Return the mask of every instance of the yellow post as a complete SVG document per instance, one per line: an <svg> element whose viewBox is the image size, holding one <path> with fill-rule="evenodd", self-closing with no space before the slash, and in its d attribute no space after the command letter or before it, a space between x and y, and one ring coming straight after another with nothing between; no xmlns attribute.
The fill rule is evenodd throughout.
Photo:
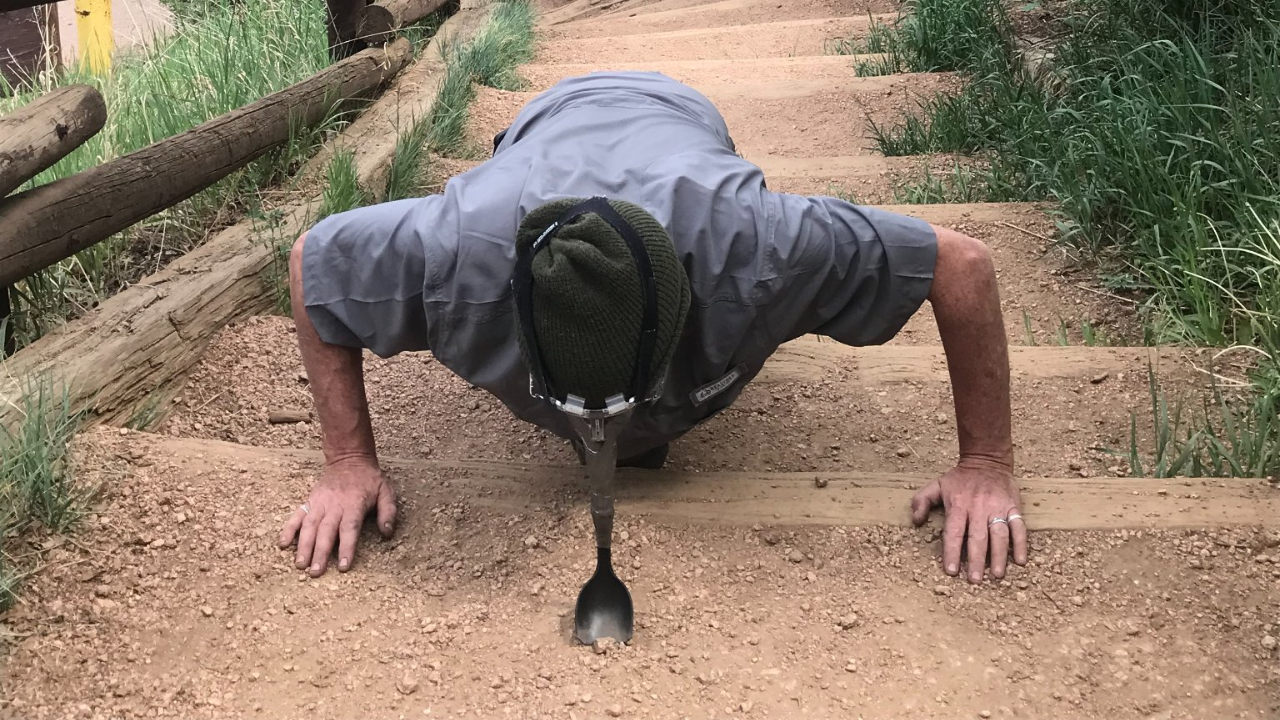
<svg viewBox="0 0 1280 720"><path fill-rule="evenodd" d="M77 18L79 57L82 62L86 62L94 72L104 72L109 70L114 41L111 12L111 0L75 0L75 11Z"/></svg>

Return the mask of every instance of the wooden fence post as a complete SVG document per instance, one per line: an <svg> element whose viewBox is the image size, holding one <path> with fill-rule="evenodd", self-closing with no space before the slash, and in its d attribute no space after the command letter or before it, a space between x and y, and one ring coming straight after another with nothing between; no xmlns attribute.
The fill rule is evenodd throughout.
<svg viewBox="0 0 1280 720"><path fill-rule="evenodd" d="M0 358L6 358L16 353L16 337L13 325L11 298L11 288L7 286L0 286L0 346L1 350Z"/></svg>
<svg viewBox="0 0 1280 720"><path fill-rule="evenodd" d="M88 64L94 73L104 73L109 70L114 46L114 32L112 22L111 0L75 0L79 50L79 58Z"/></svg>

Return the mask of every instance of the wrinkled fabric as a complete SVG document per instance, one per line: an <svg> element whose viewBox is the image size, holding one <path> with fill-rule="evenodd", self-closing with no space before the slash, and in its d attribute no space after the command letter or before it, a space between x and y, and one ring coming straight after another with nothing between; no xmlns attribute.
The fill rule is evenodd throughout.
<svg viewBox="0 0 1280 720"><path fill-rule="evenodd" d="M931 227L921 220L828 197L776 193L767 189L761 169L737 155L727 126L711 102L696 91L659 73L605 72L567 79L533 99L496 140L493 158L450 180L440 194L378 205L329 216L308 232L303 255L304 304L321 338L332 344L365 348L382 357L429 349L449 370L493 394L518 417L570 439L576 435L563 416L530 396L528 373L521 360L509 280L515 264L515 235L522 218L539 205L563 198L601 195L633 202L649 211L666 229L689 276L693 303L660 399L637 412L619 440L619 456L634 455L673 440L730 405L780 344L812 332L855 347L888 342L920 307L931 289L937 242Z"/></svg>

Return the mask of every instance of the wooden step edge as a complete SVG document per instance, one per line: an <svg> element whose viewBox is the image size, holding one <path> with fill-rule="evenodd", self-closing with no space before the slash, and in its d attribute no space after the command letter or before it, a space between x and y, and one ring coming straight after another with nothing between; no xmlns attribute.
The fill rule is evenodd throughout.
<svg viewBox="0 0 1280 720"><path fill-rule="evenodd" d="M688 472L670 469L657 471L621 470L617 494L619 515L722 525L910 526L909 507L913 493L935 478L925 475L849 472L768 473L764 472ZM1280 528L1280 490L1259 479L1037 478L1019 479L1026 522L1030 530L1206 529L1230 526ZM556 467L493 461L456 462L385 457L381 459L402 493L424 502L463 499L504 512L527 512L546 506L550 497L572 492L583 507L586 502L585 472L579 467ZM127 443L130 447L168 458L165 462L199 472L211 466L317 466L324 461L321 451L244 446L222 441L189 439L129 431L123 439L113 427L104 441ZM826 479L826 487L816 487L816 478ZM932 524L941 526L937 513Z"/></svg>
<svg viewBox="0 0 1280 720"><path fill-rule="evenodd" d="M869 387L906 383L934 383L950 381L944 350L939 346L888 345L857 348L810 336L792 341L779 348L767 362L755 381L760 383L815 382L826 380ZM1141 373L1144 377L1150 367L1159 375L1173 369L1188 370L1205 365L1203 357L1209 350L1187 347L1026 346L1009 346L1010 373L1013 381L1067 379L1100 383L1123 373Z"/></svg>
<svg viewBox="0 0 1280 720"><path fill-rule="evenodd" d="M897 18L897 14L877 14L802 20L788 20L760 23L697 28L607 36L575 37L564 33L580 23L553 26L557 36L544 38L543 42L570 42L574 43L616 41L620 39L635 39L658 40L693 37L704 35L725 33L758 36L763 33L821 27L830 24L838 24L850 28L867 30L875 22L890 23Z"/></svg>

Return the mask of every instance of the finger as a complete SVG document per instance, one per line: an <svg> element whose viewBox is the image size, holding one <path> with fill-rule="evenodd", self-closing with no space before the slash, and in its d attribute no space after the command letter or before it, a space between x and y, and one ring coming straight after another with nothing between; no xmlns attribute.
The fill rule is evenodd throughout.
<svg viewBox="0 0 1280 720"><path fill-rule="evenodd" d="M1012 540L1013 552L1013 559L1016 564L1020 566L1025 566L1028 561L1028 544L1027 529L1025 521L1021 517L1017 517L1009 521Z"/></svg>
<svg viewBox="0 0 1280 720"><path fill-rule="evenodd" d="M308 513L299 506L286 522L279 535L278 544L281 549L289 547L294 541Z"/></svg>
<svg viewBox="0 0 1280 720"><path fill-rule="evenodd" d="M338 571L345 572L351 567L358 542L362 518L348 512L344 517L339 527Z"/></svg>
<svg viewBox="0 0 1280 720"><path fill-rule="evenodd" d="M939 480L935 480L914 495L911 502L912 521L917 526L923 525L928 519L930 511L942 502L941 486Z"/></svg>
<svg viewBox="0 0 1280 720"><path fill-rule="evenodd" d="M968 549L968 575L971 583L978 583L982 581L985 570L988 547L987 514L974 512L968 519L968 533L967 537Z"/></svg>
<svg viewBox="0 0 1280 720"><path fill-rule="evenodd" d="M394 530L397 514L397 510L394 492L388 483L384 482L380 487L377 502L377 519L379 531L385 539L391 537Z"/></svg>
<svg viewBox="0 0 1280 720"><path fill-rule="evenodd" d="M323 507L313 507L304 520L298 539L297 550L295 558L295 567L300 570L305 570L311 562L318 524L322 521L324 513Z"/></svg>
<svg viewBox="0 0 1280 720"><path fill-rule="evenodd" d="M1003 579L1006 573L1010 536L1010 531L1008 523L997 523L989 527L990 557L990 563L992 578Z"/></svg>
<svg viewBox="0 0 1280 720"><path fill-rule="evenodd" d="M314 551L312 555L309 572L312 577L319 577L325 572L338 534L338 530L341 517L337 511L326 515L319 525L316 536Z"/></svg>
<svg viewBox="0 0 1280 720"><path fill-rule="evenodd" d="M959 564L961 552L965 537L965 529L968 513L961 508L953 507L947 509L944 521L944 532L943 553L944 569L947 574L954 576L959 573Z"/></svg>

